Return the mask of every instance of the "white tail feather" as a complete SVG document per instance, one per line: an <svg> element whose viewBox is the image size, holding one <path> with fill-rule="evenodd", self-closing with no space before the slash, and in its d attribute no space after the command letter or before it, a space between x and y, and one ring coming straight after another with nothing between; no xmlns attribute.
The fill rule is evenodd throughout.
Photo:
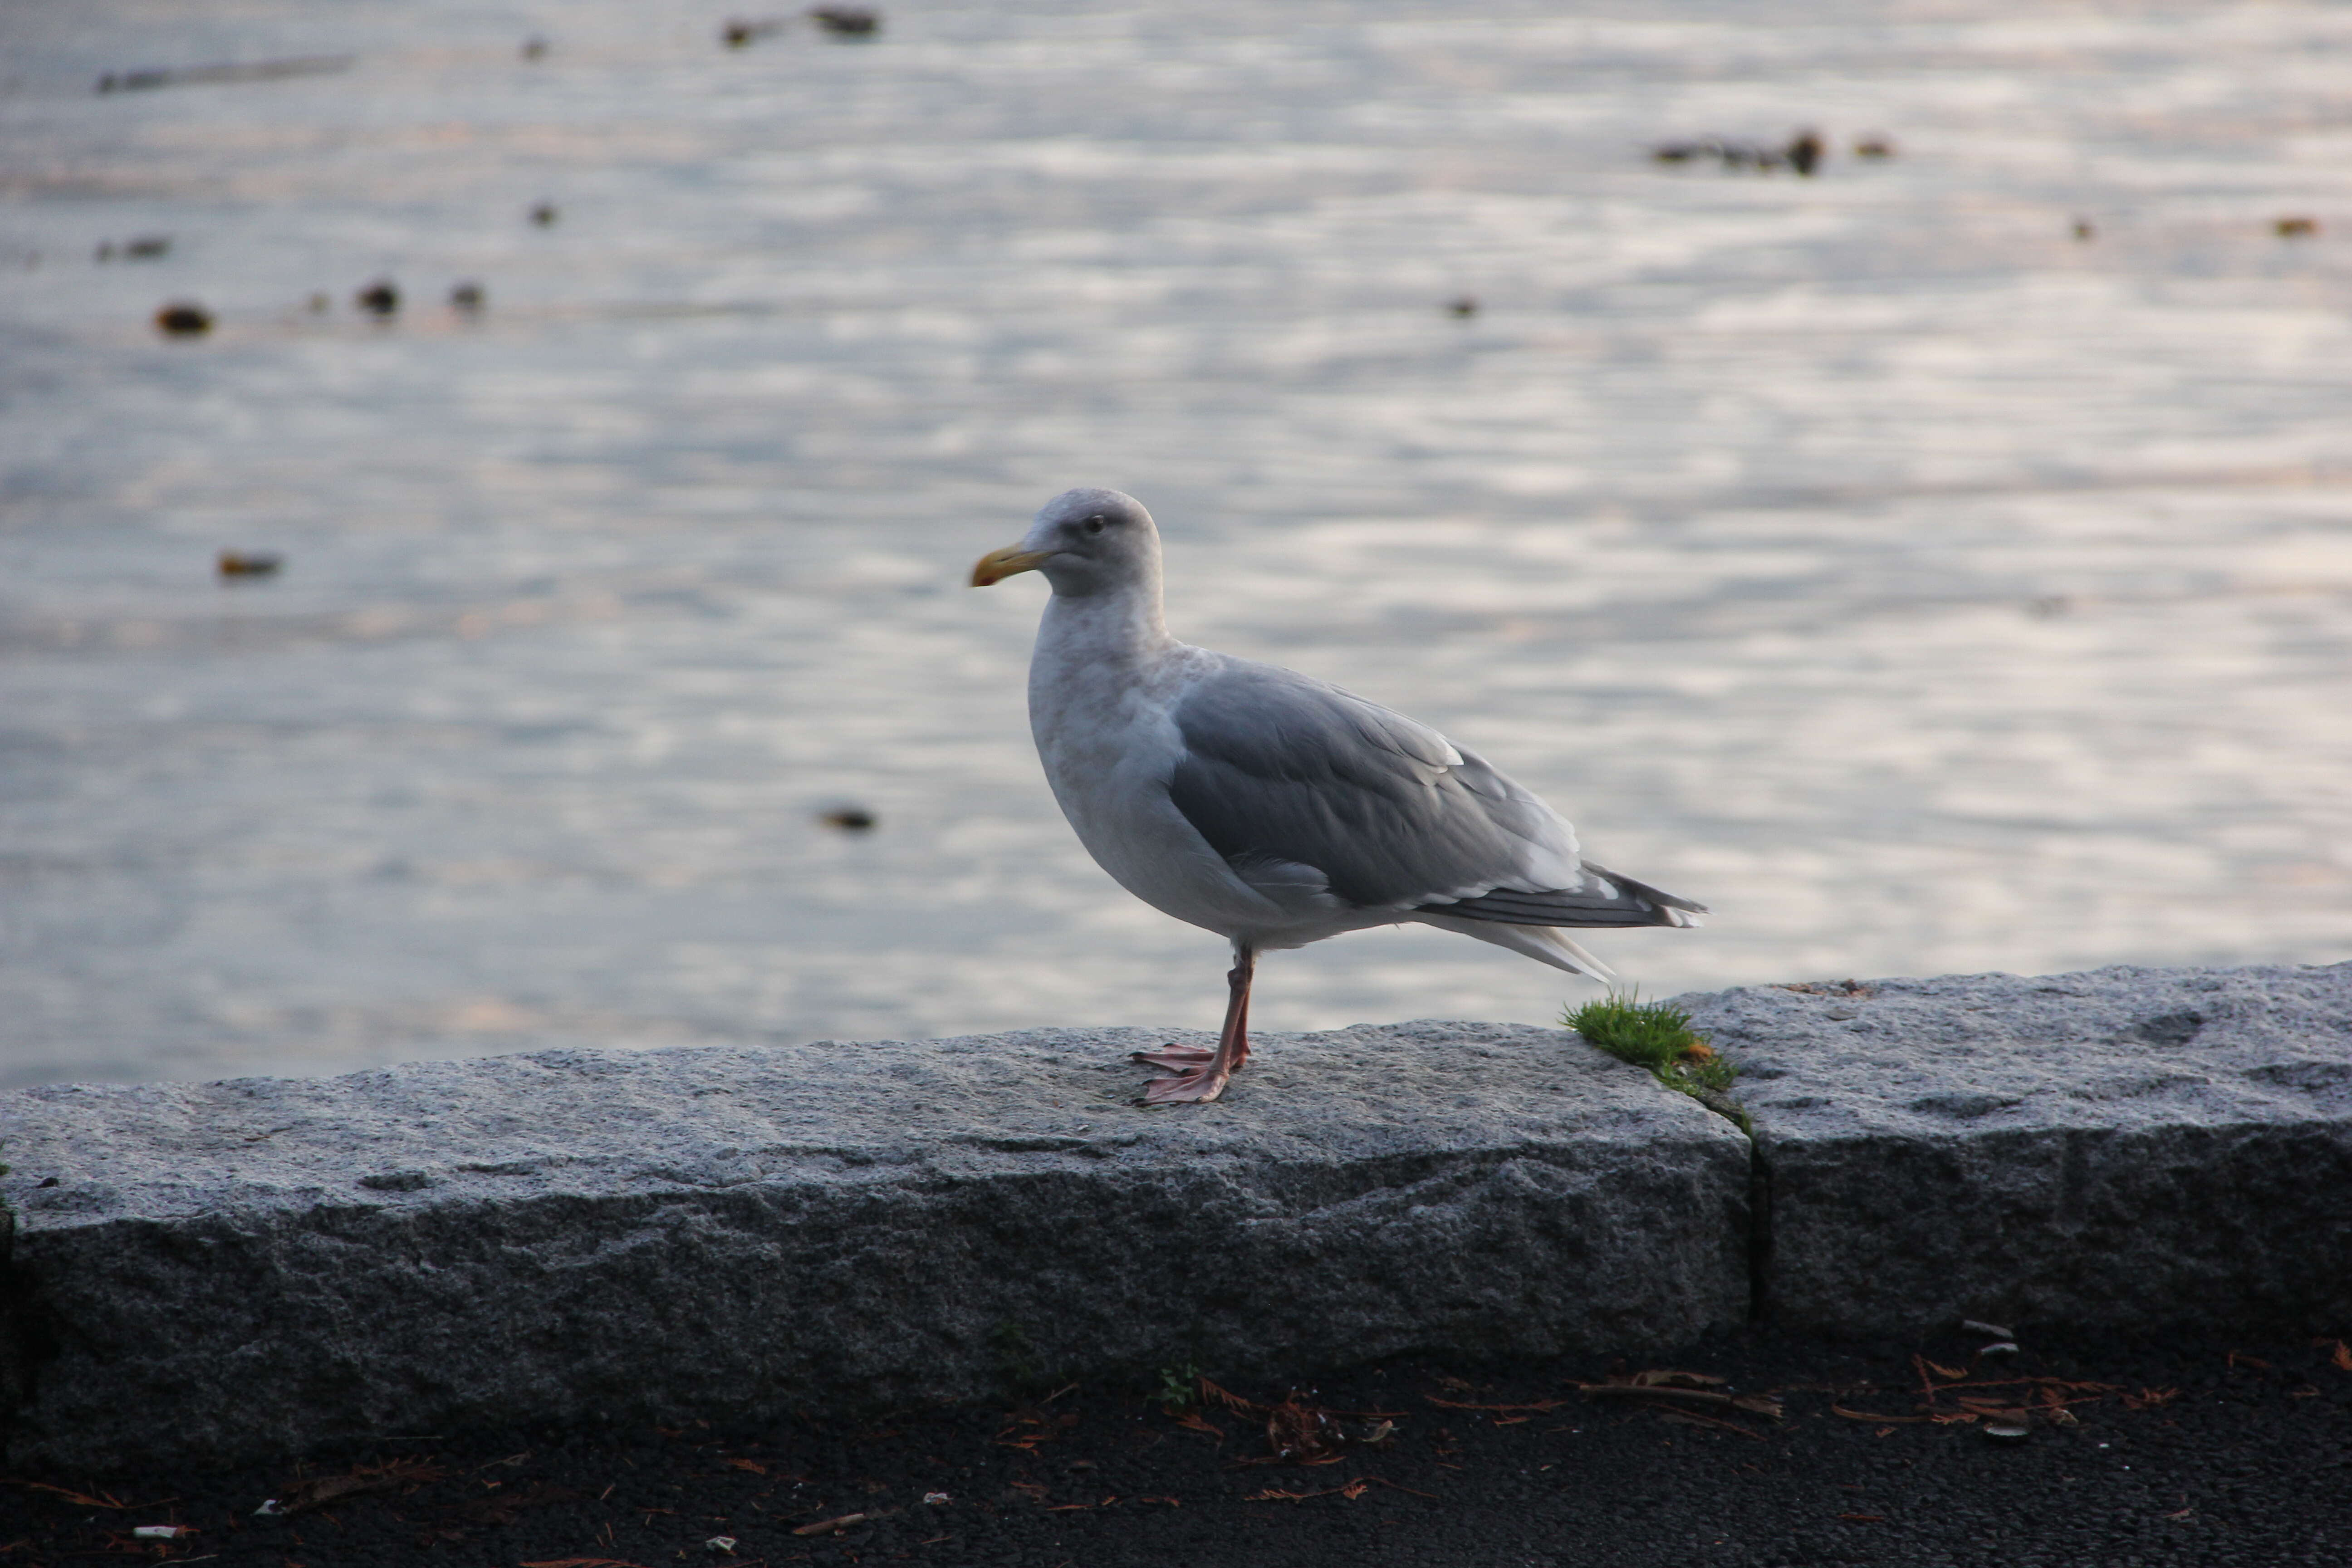
<svg viewBox="0 0 2352 1568"><path fill-rule="evenodd" d="M1412 916L1414 921L1502 946L1559 969L1585 975L1604 983L1615 979L1614 971L1556 928L1517 925L1422 912Z"/></svg>

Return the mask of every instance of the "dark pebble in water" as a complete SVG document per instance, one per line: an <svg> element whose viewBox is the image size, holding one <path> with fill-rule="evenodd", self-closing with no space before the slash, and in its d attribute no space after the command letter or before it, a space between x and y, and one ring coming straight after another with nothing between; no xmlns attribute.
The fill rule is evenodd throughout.
<svg viewBox="0 0 2352 1568"><path fill-rule="evenodd" d="M223 550L217 557L217 572L222 578L261 577L275 575L283 564L282 557L276 554Z"/></svg>
<svg viewBox="0 0 2352 1568"><path fill-rule="evenodd" d="M870 37L880 29L879 13L864 8L829 5L812 8L807 14L827 33L844 37Z"/></svg>
<svg viewBox="0 0 2352 1568"><path fill-rule="evenodd" d="M486 292L480 284L469 281L457 284L450 290L449 302L454 309L468 313L478 312L486 305Z"/></svg>
<svg viewBox="0 0 2352 1568"><path fill-rule="evenodd" d="M534 205L530 212L530 220L539 226L551 226L556 223L560 213L554 204L542 202Z"/></svg>
<svg viewBox="0 0 2352 1568"><path fill-rule="evenodd" d="M358 292L353 299L356 306L379 317L388 317L396 313L400 306L400 296L397 287L389 279L379 279Z"/></svg>
<svg viewBox="0 0 2352 1568"><path fill-rule="evenodd" d="M1475 316L1480 309L1478 301L1474 297L1463 296L1449 302L1446 308L1450 314L1458 319L1466 319Z"/></svg>
<svg viewBox="0 0 2352 1568"><path fill-rule="evenodd" d="M164 305L154 315L155 326L167 336L183 337L201 336L210 331L215 321L211 313L198 303L181 301Z"/></svg>
<svg viewBox="0 0 2352 1568"><path fill-rule="evenodd" d="M845 832L862 833L870 831L877 826L877 818L870 812L863 808L852 806L829 810L821 814L818 820L824 825Z"/></svg>
<svg viewBox="0 0 2352 1568"><path fill-rule="evenodd" d="M1811 176L1822 159L1824 150L1823 141L1817 132L1809 129L1799 133L1790 143L1785 153L1788 162L1801 176Z"/></svg>

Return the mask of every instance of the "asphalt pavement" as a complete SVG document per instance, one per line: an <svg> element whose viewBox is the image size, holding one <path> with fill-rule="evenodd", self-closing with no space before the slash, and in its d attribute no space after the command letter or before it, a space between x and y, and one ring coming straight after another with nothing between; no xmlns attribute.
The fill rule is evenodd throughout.
<svg viewBox="0 0 2352 1568"><path fill-rule="evenodd" d="M1126 1564L1538 1564L1593 1568L1707 1564L2152 1568L2160 1564L2328 1565L2352 1563L2352 1351L2335 1336L2117 1338L2021 1328L2014 1352L1987 1332L1948 1331L1911 1342L1833 1343L1754 1331L1658 1357L1483 1363L1459 1355L1402 1357L1289 1387L1226 1386L1187 1367L1141 1374L1129 1386L1019 1379L995 1402L824 1422L782 1415L759 1424L614 1420L536 1431L385 1435L329 1453L225 1472L14 1476L0 1491L0 1563L45 1565L132 1559L290 1568L404 1564L520 1568L916 1563L949 1568L1108 1568Z"/></svg>

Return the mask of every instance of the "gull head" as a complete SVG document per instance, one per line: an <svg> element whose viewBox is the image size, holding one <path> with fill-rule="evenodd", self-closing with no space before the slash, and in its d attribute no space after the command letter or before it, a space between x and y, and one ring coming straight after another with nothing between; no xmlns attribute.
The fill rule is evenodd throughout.
<svg viewBox="0 0 2352 1568"><path fill-rule="evenodd" d="M1020 573L1035 570L1045 575L1057 596L1079 597L1112 592L1156 580L1160 551L1155 523L1141 503L1120 491L1084 487L1066 491L1043 507L1024 538L1017 544L992 552L974 564L971 585L986 586Z"/></svg>

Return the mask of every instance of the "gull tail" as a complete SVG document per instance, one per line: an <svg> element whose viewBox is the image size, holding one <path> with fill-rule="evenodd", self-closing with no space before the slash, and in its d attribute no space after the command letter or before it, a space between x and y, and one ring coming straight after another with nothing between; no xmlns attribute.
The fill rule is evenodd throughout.
<svg viewBox="0 0 2352 1568"><path fill-rule="evenodd" d="M1645 926L1696 927L1706 910L1704 905L1664 892L1589 862L1581 863L1585 878L1578 888L1529 891L1500 887L1474 897L1419 906L1418 913L1442 913L1467 920L1518 926L1596 928Z"/></svg>
<svg viewBox="0 0 2352 1568"><path fill-rule="evenodd" d="M1567 972L1582 974L1607 984L1615 978L1614 971L1555 927L1501 922L1491 919L1464 918L1423 910L1409 917L1417 921L1494 943Z"/></svg>

